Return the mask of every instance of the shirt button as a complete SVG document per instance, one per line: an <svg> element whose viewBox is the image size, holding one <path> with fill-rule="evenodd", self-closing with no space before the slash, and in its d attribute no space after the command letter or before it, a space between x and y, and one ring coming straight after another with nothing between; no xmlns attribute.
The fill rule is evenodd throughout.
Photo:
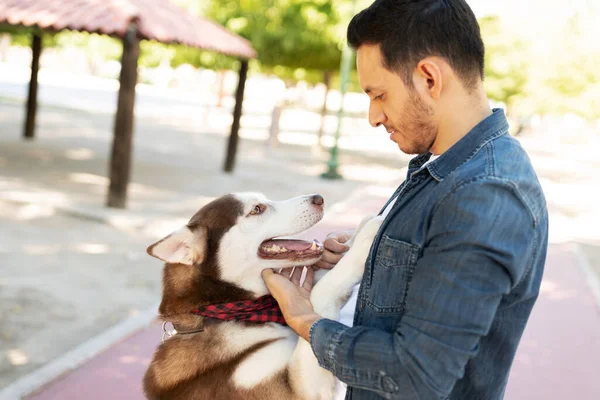
<svg viewBox="0 0 600 400"><path fill-rule="evenodd" d="M383 378L382 386L384 391L390 393L396 392L399 389L397 385L392 378L386 375Z"/></svg>

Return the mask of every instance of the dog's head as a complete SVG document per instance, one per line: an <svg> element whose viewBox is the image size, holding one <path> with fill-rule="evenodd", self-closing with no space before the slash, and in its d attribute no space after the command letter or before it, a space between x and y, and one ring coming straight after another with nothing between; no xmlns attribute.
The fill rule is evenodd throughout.
<svg viewBox="0 0 600 400"><path fill-rule="evenodd" d="M323 246L317 241L308 241L282 238L303 232L321 220L323 216L323 198L319 195L309 195L278 202L269 200L263 195L256 193L240 193L223 196L209 203L203 207L180 229L148 247L147 253L164 261L168 264L182 264L201 269L201 273L224 282L230 283L252 292L257 296L268 293L260 274L263 269L270 268L278 269L301 265L311 265L319 260L323 252Z"/></svg>

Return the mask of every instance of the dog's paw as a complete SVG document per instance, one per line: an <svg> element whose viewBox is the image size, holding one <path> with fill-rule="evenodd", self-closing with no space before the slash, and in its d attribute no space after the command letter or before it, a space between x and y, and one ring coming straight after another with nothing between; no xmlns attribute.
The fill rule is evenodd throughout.
<svg viewBox="0 0 600 400"><path fill-rule="evenodd" d="M383 222L384 218L383 216L378 216L371 219L365 223L355 237L350 252L355 253L355 256L360 259L366 258L370 249L374 239L380 228Z"/></svg>

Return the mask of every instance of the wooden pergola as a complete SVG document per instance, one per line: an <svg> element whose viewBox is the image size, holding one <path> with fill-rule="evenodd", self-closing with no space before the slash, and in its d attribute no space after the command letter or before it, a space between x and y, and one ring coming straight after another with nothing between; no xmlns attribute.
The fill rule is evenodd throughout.
<svg viewBox="0 0 600 400"><path fill-rule="evenodd" d="M130 173L135 95L140 40L153 40L168 44L176 43L226 54L240 59L239 78L230 136L226 152L224 171L231 172L234 168L245 83L248 70L248 60L256 57L256 52L247 40L206 19L192 16L184 10L169 3L169 0L0 0L0 24L37 28L32 39L32 62L24 134L24 139L33 139L35 135L39 60L42 49L41 30L53 31L70 30L109 35L121 39L123 44L118 101L114 127L114 135L109 167L109 184L106 206L125 209Z"/></svg>

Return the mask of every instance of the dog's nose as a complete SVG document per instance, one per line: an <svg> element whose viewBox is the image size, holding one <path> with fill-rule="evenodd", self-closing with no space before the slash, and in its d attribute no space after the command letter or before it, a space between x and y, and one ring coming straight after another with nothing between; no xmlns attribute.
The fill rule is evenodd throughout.
<svg viewBox="0 0 600 400"><path fill-rule="evenodd" d="M320 195L317 194L312 196L312 204L319 205L317 206L322 206L324 203L324 198Z"/></svg>

